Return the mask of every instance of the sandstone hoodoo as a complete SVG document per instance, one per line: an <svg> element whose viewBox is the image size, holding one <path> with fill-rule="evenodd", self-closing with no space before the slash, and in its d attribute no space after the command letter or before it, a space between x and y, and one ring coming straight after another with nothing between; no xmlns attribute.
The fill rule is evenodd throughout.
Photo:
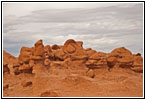
<svg viewBox="0 0 146 100"><path fill-rule="evenodd" d="M83 94L86 94L87 90L96 94L93 96L98 96L101 92L97 93L90 88L98 87L99 92L105 89L99 88L101 84L108 81L109 83L114 85L113 80L119 81L120 79L123 80L123 85L127 80L128 75L135 79L139 75L140 78L143 73L143 58L140 53L134 54L129 50L124 47L117 48L113 50L109 53L100 52L92 49L93 48L83 48L83 41L76 41L72 39L68 39L70 40L65 41L64 45L56 45L58 44L44 46L43 40L39 40L35 43L33 47L21 47L20 53L18 57L15 57L3 50L3 66L4 86L6 87L8 83L10 88L4 88L4 96L12 96L13 92L9 89L15 84L20 84L19 88L23 90L23 92L28 90L29 92L24 95L21 95L19 90L17 88L13 90L19 94L14 96L36 96L47 97L51 96L55 97L60 96L57 94L58 92L48 92L48 90L54 91L55 89L59 88L62 93L66 93L60 95L63 96L72 96L74 95L68 95L65 91L70 91L62 88L70 87L70 90L75 91L80 91L78 90L74 90L79 88L84 91ZM71 81L63 81L65 77L71 76L69 75L76 75L81 78L70 78ZM75 96L84 96L79 93ZM5 92L10 92L11 95L9 95ZM87 81L82 83L82 79ZM86 90L82 87L89 88ZM108 92L113 90L107 89ZM118 94L113 96L118 96L121 92ZM135 94L130 94L128 95L132 96ZM49 83L53 81L53 84ZM108 93L107 96L111 96ZM128 96L126 94L122 96ZM91 94L86 96L92 96ZM11 80L8 81L9 77ZM129 91L128 89L124 91ZM64 83L68 82L68 84ZM70 82L74 82L73 84ZM111 86L107 86L106 88ZM103 94L99 95L102 96ZM124 88L127 89L129 88Z"/></svg>

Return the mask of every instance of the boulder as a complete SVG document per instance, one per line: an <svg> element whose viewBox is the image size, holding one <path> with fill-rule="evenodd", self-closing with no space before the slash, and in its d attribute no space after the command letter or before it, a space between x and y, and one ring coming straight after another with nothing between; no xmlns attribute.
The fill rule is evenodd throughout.
<svg viewBox="0 0 146 100"><path fill-rule="evenodd" d="M114 49L108 56L107 59L108 66L111 67L109 68L114 67L115 64L119 63L119 67L123 67L126 68L124 67L128 68L132 67L133 63L133 56L131 52L127 49L125 47L122 47Z"/></svg>
<svg viewBox="0 0 146 100"><path fill-rule="evenodd" d="M99 68L103 68L107 67L106 54L106 53L101 52L97 52L95 53L89 57L87 62L86 63L87 67L93 69Z"/></svg>
<svg viewBox="0 0 146 100"><path fill-rule="evenodd" d="M95 76L94 70L93 69L89 69L87 72L87 76L91 78L94 78Z"/></svg>
<svg viewBox="0 0 146 100"><path fill-rule="evenodd" d="M42 40L40 40L35 43L35 47L33 49L32 55L37 56L41 56L42 57L44 55L45 51L44 50L44 46L42 42Z"/></svg>
<svg viewBox="0 0 146 100"><path fill-rule="evenodd" d="M143 67L143 60L142 56L138 55L134 55L133 57L134 59L133 67Z"/></svg>
<svg viewBox="0 0 146 100"><path fill-rule="evenodd" d="M142 73L143 71L143 59L141 55L139 54L135 54L137 55L133 55L134 61L133 66L132 64L133 67L131 69L136 72Z"/></svg>
<svg viewBox="0 0 146 100"><path fill-rule="evenodd" d="M61 48L57 45L55 43L52 47L52 50L56 50Z"/></svg>
<svg viewBox="0 0 146 100"><path fill-rule="evenodd" d="M34 45L36 47L37 47L41 45L43 45L43 41L42 40L38 40Z"/></svg>
<svg viewBox="0 0 146 100"><path fill-rule="evenodd" d="M14 69L12 64L9 64L8 67L10 74L11 75L15 75L15 69Z"/></svg>
<svg viewBox="0 0 146 100"><path fill-rule="evenodd" d="M45 53L44 48L41 44L40 46L34 48L34 50L33 55L36 56L41 56L42 57L44 53Z"/></svg>
<svg viewBox="0 0 146 100"><path fill-rule="evenodd" d="M76 50L76 48L80 47L80 46L76 44L76 42L72 39L67 40L64 44L63 49L63 51L66 53L74 53Z"/></svg>
<svg viewBox="0 0 146 100"><path fill-rule="evenodd" d="M56 49L58 50L53 50L53 52L52 52L54 56L54 60L56 60L57 62L57 60L61 61L65 61L63 60L67 58L67 54L64 53L62 49Z"/></svg>
<svg viewBox="0 0 146 100"><path fill-rule="evenodd" d="M28 63L29 62L32 49L33 48L23 47L22 47L18 58L20 63Z"/></svg>
<svg viewBox="0 0 146 100"><path fill-rule="evenodd" d="M66 54L68 54L71 58L73 60L80 60L87 59L87 55L85 50L83 49L81 45L82 45L82 42L78 42L78 45L77 42L75 40L71 39L68 40L64 43L63 50L65 53Z"/></svg>

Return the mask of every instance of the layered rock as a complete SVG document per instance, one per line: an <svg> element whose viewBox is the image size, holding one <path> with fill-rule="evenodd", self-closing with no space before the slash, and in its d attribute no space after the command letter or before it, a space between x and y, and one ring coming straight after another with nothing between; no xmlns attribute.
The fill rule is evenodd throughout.
<svg viewBox="0 0 146 100"><path fill-rule="evenodd" d="M19 66L20 65L18 61L18 58L15 57L5 51L3 51L3 73L7 73L5 72L12 74L14 74L18 72L17 69Z"/></svg>
<svg viewBox="0 0 146 100"><path fill-rule="evenodd" d="M92 50L91 48L87 48L86 51L88 57L92 56L95 52L96 54L96 50Z"/></svg>
<svg viewBox="0 0 146 100"><path fill-rule="evenodd" d="M87 56L86 51L82 48L82 44L84 43L80 42L77 42L72 39L67 40L64 44L63 51L67 54L74 60L82 60L87 58Z"/></svg>
<svg viewBox="0 0 146 100"><path fill-rule="evenodd" d="M30 57L31 56L32 48L24 47L22 47L20 51L20 54L18 58L19 58L19 63L29 63Z"/></svg>
<svg viewBox="0 0 146 100"><path fill-rule="evenodd" d="M133 67L131 68L133 71L140 72L142 73L143 71L143 59L141 55L142 54L137 53L139 54L133 55L134 62L133 63Z"/></svg>
<svg viewBox="0 0 146 100"><path fill-rule="evenodd" d="M95 76L94 70L92 69L91 69L87 71L87 76L91 78L94 78Z"/></svg>
<svg viewBox="0 0 146 100"><path fill-rule="evenodd" d="M54 60L57 61L64 61L67 57L67 56L63 51L62 49L57 49L59 50L53 50L52 54L54 55Z"/></svg>
<svg viewBox="0 0 146 100"><path fill-rule="evenodd" d="M63 50L65 53L70 54L74 53L76 50L76 49L78 46L74 40L72 39L67 40L64 44L63 49Z"/></svg>
<svg viewBox="0 0 146 100"><path fill-rule="evenodd" d="M86 63L87 67L91 69L95 69L107 67L106 54L106 53L101 52L97 52L95 53L91 56L89 57L87 62Z"/></svg>
<svg viewBox="0 0 146 100"><path fill-rule="evenodd" d="M133 56L131 52L127 49L123 47L118 48L114 49L108 56L107 59L107 63L110 68L115 66L117 63L119 66L120 67L124 67L128 68L132 67L133 63Z"/></svg>
<svg viewBox="0 0 146 100"><path fill-rule="evenodd" d="M143 72L143 59L140 53L134 54L133 54L127 49L123 47L118 48L114 49L111 53L97 52L97 51L90 48L84 49L83 46L83 42L81 41L76 41L72 39L68 39L62 46L56 45L56 44L52 46L48 45L44 46L42 40L38 40L34 45L35 46L31 48L27 47L22 47L18 58L12 56L4 51L3 72L7 72L11 74L16 75L22 73L32 73L36 74L42 72L43 72L43 68L48 68L52 67L61 69L64 68L68 69L69 68L73 69L73 68L77 69L79 68L83 69L86 68L90 71L87 72L87 76L91 77L91 78L96 75L94 75L94 70L97 69L97 70L101 68L107 68L109 69L117 67L117 66L121 68L128 68L136 72Z"/></svg>
<svg viewBox="0 0 146 100"><path fill-rule="evenodd" d="M36 42L35 45L35 46L32 51L32 56L36 56L33 58L37 57L35 58L39 57L43 58L44 52L45 54L44 46L42 42L42 40L40 40ZM37 58L36 60L38 60Z"/></svg>
<svg viewBox="0 0 146 100"><path fill-rule="evenodd" d="M23 72L24 73L32 73L32 68L33 67L29 66L29 64L24 64L19 67L19 71Z"/></svg>
<svg viewBox="0 0 146 100"><path fill-rule="evenodd" d="M77 68L83 66L85 66L85 61L86 61L88 57L86 51L87 50L84 50L82 46L83 44L83 42L79 41L76 42L75 40L71 39L67 40L64 44L63 49L62 47L64 54L65 52L65 58L70 58L71 60L71 62L72 64L68 66L70 66L72 65L72 67Z"/></svg>

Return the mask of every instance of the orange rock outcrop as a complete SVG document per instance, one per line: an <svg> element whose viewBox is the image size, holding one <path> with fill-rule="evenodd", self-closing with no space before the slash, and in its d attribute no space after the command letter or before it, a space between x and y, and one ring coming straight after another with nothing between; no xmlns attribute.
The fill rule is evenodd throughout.
<svg viewBox="0 0 146 100"><path fill-rule="evenodd" d="M34 45L33 47L23 47L21 48L20 53L18 57L15 57L5 51L3 51L3 72L5 76L5 72L14 76L20 75L26 73L31 75L35 75L35 79L34 82L38 82L38 81L42 74L46 77L52 74L56 75L61 74L62 76L65 75L70 75L70 72L74 74L80 74L88 77L89 78L93 79L99 75L102 69L106 72L110 72L115 71L114 69L118 70L120 71L124 69L130 71L132 72L130 73L143 73L143 58L140 53L134 54L129 50L124 47L117 48L113 50L109 53L99 52L90 48L84 49L83 46L83 42L81 41L76 41L72 39L68 39L64 44L65 45L58 45L56 44L52 46L48 45L44 46L42 40L38 40ZM23 81L21 85L24 87L30 86L34 87L34 92L37 93L35 89L35 85L34 85L33 84L33 80L32 82L28 81ZM45 92L41 94L38 94L42 97L49 96L51 95L58 96L55 92ZM64 69L66 70L61 70ZM75 79L70 79L73 80Z"/></svg>
<svg viewBox="0 0 146 100"><path fill-rule="evenodd" d="M92 48L85 49L82 47L83 43L82 41L76 41L72 39L70 39L66 41L63 46L53 45L52 47L49 45L44 46L42 40L37 41L32 48L26 47L22 47L18 58L12 56L4 51L4 58L3 64L4 72L8 72L8 70L10 70L7 66L11 64L13 65L13 67L17 66L20 73L21 72L31 72L29 71L23 71L26 70L33 70L36 64L40 64L45 67L50 67L50 64L56 62L54 61L59 61L59 63L64 63L64 65L66 65L67 68L71 66L74 67L72 66L80 67L80 65L84 65L84 67L86 67L90 69L95 69L104 68L111 69L115 67L126 68L128 68L136 72L143 72L143 60L142 56L138 53L139 54L132 54L131 51L130 51L124 47L117 48L111 51L113 52L110 53L98 52L95 50L90 49ZM72 65L69 65L66 63L67 59L71 59L67 61ZM8 57L7 60L5 57ZM60 67L64 67L65 66L60 66Z"/></svg>

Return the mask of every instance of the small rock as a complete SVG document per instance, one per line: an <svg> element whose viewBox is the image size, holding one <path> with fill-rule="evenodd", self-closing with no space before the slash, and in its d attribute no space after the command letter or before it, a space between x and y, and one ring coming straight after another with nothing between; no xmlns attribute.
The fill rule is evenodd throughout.
<svg viewBox="0 0 146 100"><path fill-rule="evenodd" d="M3 91L4 90L9 88L9 84L5 84L3 87Z"/></svg>
<svg viewBox="0 0 146 100"><path fill-rule="evenodd" d="M32 82L31 81L27 81L25 80L20 84L24 87L31 86L32 84Z"/></svg>
<svg viewBox="0 0 146 100"><path fill-rule="evenodd" d="M9 64L8 67L11 75L15 75L15 69L14 69L12 64Z"/></svg>
<svg viewBox="0 0 146 100"><path fill-rule="evenodd" d="M45 59L44 61L44 65L47 66L51 63L50 62L49 59Z"/></svg>
<svg viewBox="0 0 146 100"><path fill-rule="evenodd" d="M87 73L87 76L91 78L94 78L95 77L94 70L90 69L89 69Z"/></svg>
<svg viewBox="0 0 146 100"><path fill-rule="evenodd" d="M40 97L59 97L59 95L55 92L51 91L47 91L42 93L41 93Z"/></svg>
<svg viewBox="0 0 146 100"><path fill-rule="evenodd" d="M10 71L7 64L3 64L3 73L7 73L5 72L9 73Z"/></svg>

